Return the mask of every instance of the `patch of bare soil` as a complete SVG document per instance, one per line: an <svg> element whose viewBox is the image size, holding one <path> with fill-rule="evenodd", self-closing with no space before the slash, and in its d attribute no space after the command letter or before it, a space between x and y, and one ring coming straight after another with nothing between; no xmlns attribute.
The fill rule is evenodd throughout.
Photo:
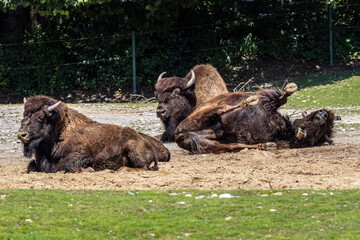
<svg viewBox="0 0 360 240"><path fill-rule="evenodd" d="M0 189L125 189L129 190L138 189L249 189L360 189L360 130L346 130L337 132L333 139L336 144L311 148L280 150L271 152L245 149L239 152L233 153L198 155L189 155L186 151L179 148L174 143L166 144L172 155L169 163L159 163L160 170L155 172L124 168L117 171L108 171L76 173L72 174L60 172L54 174L38 173L25 173L29 159L23 158L21 144L16 138L16 131L20 125L22 106L18 105L0 105ZM75 107L79 111L100 122L117 124L134 128L153 135L161 133L162 129L160 121L155 117L155 107L126 108L113 104L89 104ZM342 116L343 120L355 117L351 116Z"/></svg>

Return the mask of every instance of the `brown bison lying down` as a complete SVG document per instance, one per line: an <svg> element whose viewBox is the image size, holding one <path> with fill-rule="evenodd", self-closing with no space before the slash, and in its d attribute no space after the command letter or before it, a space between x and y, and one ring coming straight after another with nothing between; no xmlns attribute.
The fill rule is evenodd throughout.
<svg viewBox="0 0 360 240"><path fill-rule="evenodd" d="M111 169L116 170L123 166L156 170L158 169L158 161L169 161L170 157L169 151L165 148L161 142L147 135L139 133L131 128L107 124L103 124L95 122L61 102L46 96L32 96L25 102L23 118L20 129L18 131L18 138L23 142L24 148L24 155L29 158L35 153L35 159L30 162L28 166L28 172L34 171L41 172L49 172L53 173L58 171L73 172L80 172L82 169L90 167L96 170ZM154 161L154 166L150 166Z"/></svg>
<svg viewBox="0 0 360 240"><path fill-rule="evenodd" d="M195 66L184 78L176 77L171 77L163 78L164 72L159 76L155 86L159 103L156 111L158 119L159 117L164 124L165 132L159 137L162 142L174 141L174 133L177 125L198 107L204 103L207 100L214 96L228 92L224 81L216 69L213 66L206 64Z"/></svg>
<svg viewBox="0 0 360 240"><path fill-rule="evenodd" d="M323 109L313 112L300 119L291 120L287 116L283 116L278 112L278 108L287 102L287 97L296 91L297 87L295 83L291 83L286 86L283 92L277 89L261 89L252 96L240 92L223 94L212 98L195 111L179 124L175 132L175 140L179 147L186 149L191 153L218 153L237 150L245 148L256 148L260 149L309 147L323 144L324 142L332 143L331 136L335 118L335 114L330 111Z"/></svg>

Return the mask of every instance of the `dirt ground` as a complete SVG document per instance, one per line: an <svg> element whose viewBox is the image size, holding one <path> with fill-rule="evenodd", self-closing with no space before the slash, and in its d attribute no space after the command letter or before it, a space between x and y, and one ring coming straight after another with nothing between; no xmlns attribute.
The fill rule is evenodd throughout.
<svg viewBox="0 0 360 240"><path fill-rule="evenodd" d="M234 153L199 155L189 155L186 151L179 148L174 143L166 144L172 155L169 163L159 163L160 170L155 172L139 170L123 169L115 172L106 170L101 172L67 174L60 172L55 174L37 173L25 173L29 159L22 157L22 145L16 137L16 132L19 127L23 109L23 105L0 105L0 189L118 189L134 190L149 189L210 189L339 189L360 189L360 131L350 127L336 127L337 130L333 139L335 145L300 149L280 150L271 152L245 149L239 152ZM154 135L163 132L161 123L155 116L155 107L151 106L118 105L114 104L80 104L73 107L93 119L99 122L129 126L139 131ZM360 116L349 115L349 116L342 115L342 123L360 124Z"/></svg>

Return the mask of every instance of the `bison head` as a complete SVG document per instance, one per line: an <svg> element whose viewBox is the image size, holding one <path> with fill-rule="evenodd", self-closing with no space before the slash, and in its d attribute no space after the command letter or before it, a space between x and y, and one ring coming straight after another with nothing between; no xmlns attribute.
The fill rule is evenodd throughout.
<svg viewBox="0 0 360 240"><path fill-rule="evenodd" d="M31 97L25 102L23 118L21 122L21 126L18 131L18 137L24 145L24 155L29 158L39 146L41 142L50 140L54 137L55 123L54 125L55 120L59 117L59 111L58 109L61 102L47 97L39 96Z"/></svg>
<svg viewBox="0 0 360 240"><path fill-rule="evenodd" d="M165 141L174 141L174 132L177 125L191 113L194 109L196 104L196 100L194 91L195 83L195 73L191 69L191 78L180 78L178 77L162 78L165 72L160 75L155 86L157 93L157 98L159 103L156 111L157 117L161 119L165 127L165 132L160 140Z"/></svg>
<svg viewBox="0 0 360 240"><path fill-rule="evenodd" d="M294 120L293 125L295 136L295 144L301 146L311 146L320 145L327 141L331 145L334 142L330 139L334 124L334 120L339 119L339 117L334 115L332 112L324 109L320 109L309 114L303 111L303 118Z"/></svg>

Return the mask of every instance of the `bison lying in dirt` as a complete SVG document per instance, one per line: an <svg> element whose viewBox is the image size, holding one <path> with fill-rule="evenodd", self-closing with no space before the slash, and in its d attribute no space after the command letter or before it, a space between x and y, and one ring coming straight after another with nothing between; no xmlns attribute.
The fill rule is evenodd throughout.
<svg viewBox="0 0 360 240"><path fill-rule="evenodd" d="M203 104L207 100L214 96L228 92L225 83L215 68L210 65L197 65L189 72L185 78L176 77L162 78L165 72L160 75L155 86L159 103L156 111L157 115L163 123L166 131L159 137L162 142L170 141L174 141L174 133L177 125L199 106Z"/></svg>
<svg viewBox="0 0 360 240"><path fill-rule="evenodd" d="M287 102L287 97L296 91L297 87L295 83L291 83L286 86L283 92L277 89L260 89L254 96L250 96L244 93L228 93L217 96L209 100L196 110L178 125L175 134L175 140L179 147L186 149L191 153L218 153L237 150L247 148L267 149L272 148L286 148L307 147L324 144L325 142L332 143L331 136L335 118L335 114L330 111L323 109L313 112L300 119L291 120L287 116L283 116L278 112L278 108Z"/></svg>
<svg viewBox="0 0 360 240"><path fill-rule="evenodd" d="M46 96L32 96L25 102L23 118L20 129L18 131L18 138L23 142L24 148L24 155L30 158L35 152L35 159L30 162L28 166L28 172L34 171L41 172L49 172L53 173L58 171L73 172L80 172L82 169L91 167L95 170L111 169L116 170L123 166L156 170L158 169L158 161L169 161L170 157L169 151L165 148L161 142L147 135L139 133L131 128L107 124L103 124L95 122L61 102ZM154 166L150 166L154 161Z"/></svg>

